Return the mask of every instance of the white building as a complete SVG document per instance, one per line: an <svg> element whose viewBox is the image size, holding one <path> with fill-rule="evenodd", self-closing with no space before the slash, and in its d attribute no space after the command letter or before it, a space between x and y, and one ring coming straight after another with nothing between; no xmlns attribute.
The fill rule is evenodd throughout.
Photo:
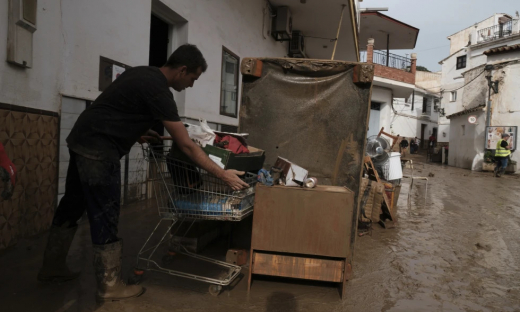
<svg viewBox="0 0 520 312"><path fill-rule="evenodd" d="M278 38L287 37L289 25L305 34L305 55L310 58L331 59L343 4L345 3L342 26L337 43L336 60L359 61L359 0L302 1L278 0L221 0L217 1L189 0L33 1L9 0L0 4L0 39L0 60L0 78L0 140L18 168L18 180L13 198L0 204L0 250L15 243L16 239L40 233L49 226L59 195L63 193L68 161L65 139L79 114L111 83L115 74L127 67L143 65L161 66L172 51L186 42L199 46L210 67L196 83L193 89L174 94L181 117L187 120L207 119L211 127L232 131L238 126L241 79L239 68L240 60L245 57L285 57L289 54L287 42L275 40L272 31L272 21L280 16ZM147 167L140 154L140 147L136 146L122 162L123 197L126 202L146 197ZM277 12L282 6L288 6L293 18L283 18Z"/></svg>
<svg viewBox="0 0 520 312"><path fill-rule="evenodd" d="M419 29L409 25L378 12L362 12L361 17L361 36L360 42L367 42L366 50L362 54L362 61L374 64L374 80L372 90L368 137L378 134L383 126L386 132L397 134L392 127L395 119L393 105L394 99L401 98L407 98L412 94L415 87L417 57L413 53L410 58L390 53L390 50L414 49L419 33Z"/></svg>
<svg viewBox="0 0 520 312"><path fill-rule="evenodd" d="M438 94L429 90L416 86L411 96L405 99L395 99L393 105L393 111L391 115L391 119L390 128L393 134L397 134L409 140L416 137L421 140L420 148L427 148L428 138L432 135L439 137L438 125L439 119L440 98Z"/></svg>
<svg viewBox="0 0 520 312"><path fill-rule="evenodd" d="M520 122L516 107L518 95L516 88L512 87L516 82L517 69L515 60L519 59L517 49L510 49L520 43L520 25L518 16L514 18L506 14L495 14L487 19L448 37L451 42L450 56L440 62L442 66L442 99L441 108L447 117L440 120L444 128L449 127L449 135L450 149L448 163L453 166L475 170L481 170L486 144L486 138L485 134L486 126L518 126ZM492 74L492 80L500 79L498 95L491 91L491 105L487 105L489 92L488 81L485 76ZM468 117L475 116L476 122L470 123ZM485 69L485 65L495 65L489 70ZM514 155L513 159L517 160L518 156Z"/></svg>

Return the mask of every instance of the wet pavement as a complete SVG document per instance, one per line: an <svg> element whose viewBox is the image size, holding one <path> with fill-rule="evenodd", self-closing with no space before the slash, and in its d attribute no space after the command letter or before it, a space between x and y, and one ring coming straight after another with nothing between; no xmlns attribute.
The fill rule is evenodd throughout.
<svg viewBox="0 0 520 312"><path fill-rule="evenodd" d="M37 283L36 276L41 262L46 236L20 241L17 246L0 254L0 311L259 311L520 311L520 175L507 175L501 178L493 178L491 173L482 173L429 163L420 163L425 157L413 155L415 176L428 177L428 190L425 198L426 185L424 180L416 180L410 192L410 179L403 179L398 211L398 223L386 230L375 224L370 234L357 238L353 267L354 277L348 284L347 298L341 301L336 286L328 284L281 279L255 279L251 293L247 292L247 267L243 269L244 276L235 286L225 290L217 298L210 295L206 284L148 271L142 283L147 292L139 298L100 305L94 301L95 283L91 262L92 255L88 223L83 223L77 233L69 259L70 266L83 272L78 280L57 285ZM139 203L122 208L119 235L124 238L124 276L128 275L135 263L135 256L158 220L157 212L150 203ZM222 241L204 252L224 259L226 242ZM410 175L410 169L406 169L405 174Z"/></svg>

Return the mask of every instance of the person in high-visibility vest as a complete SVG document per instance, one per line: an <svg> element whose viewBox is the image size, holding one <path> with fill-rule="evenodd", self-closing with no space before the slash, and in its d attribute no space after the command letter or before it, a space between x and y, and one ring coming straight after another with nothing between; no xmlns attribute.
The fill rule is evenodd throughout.
<svg viewBox="0 0 520 312"><path fill-rule="evenodd" d="M504 173L508 164L509 156L511 154L510 147L507 141L510 136L507 132L502 134L502 139L497 142L495 154L495 159L497 164L494 170L494 177L500 177Z"/></svg>

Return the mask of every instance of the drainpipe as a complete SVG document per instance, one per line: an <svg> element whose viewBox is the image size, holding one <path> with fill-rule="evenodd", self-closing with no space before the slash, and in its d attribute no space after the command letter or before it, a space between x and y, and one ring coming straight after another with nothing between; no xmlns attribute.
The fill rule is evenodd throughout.
<svg viewBox="0 0 520 312"><path fill-rule="evenodd" d="M411 111L414 111L415 97L415 87L412 94L412 102Z"/></svg>
<svg viewBox="0 0 520 312"><path fill-rule="evenodd" d="M387 48L386 63L386 67L389 67L389 39L390 35L388 33L387 35Z"/></svg>

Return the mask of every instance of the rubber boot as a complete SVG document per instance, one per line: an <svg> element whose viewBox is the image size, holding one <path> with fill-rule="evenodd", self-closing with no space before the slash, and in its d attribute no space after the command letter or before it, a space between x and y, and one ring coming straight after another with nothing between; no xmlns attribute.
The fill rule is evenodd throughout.
<svg viewBox="0 0 520 312"><path fill-rule="evenodd" d="M98 287L97 295L96 296L98 301L116 301L136 297L142 294L144 290L140 285L126 285L121 278L122 254L122 240L118 241L110 244L102 245L94 245L94 266Z"/></svg>
<svg viewBox="0 0 520 312"><path fill-rule="evenodd" d="M72 280L76 278L80 275L80 272L71 272L66 264L66 258L78 226L76 226L69 228L67 223L66 223L60 227L58 227L53 225L51 226L47 244L44 254L44 258L43 265L39 272L37 279L43 282L62 282Z"/></svg>

